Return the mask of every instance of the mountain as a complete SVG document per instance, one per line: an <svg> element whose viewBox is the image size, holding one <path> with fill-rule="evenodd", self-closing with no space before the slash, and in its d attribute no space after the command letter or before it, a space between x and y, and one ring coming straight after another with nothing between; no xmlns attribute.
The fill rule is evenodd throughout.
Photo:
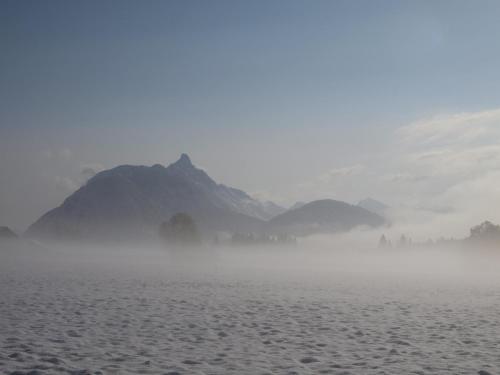
<svg viewBox="0 0 500 375"><path fill-rule="evenodd" d="M381 202L371 198L367 198L362 200L357 204L357 205L367 210L382 216L384 216L389 206Z"/></svg>
<svg viewBox="0 0 500 375"><path fill-rule="evenodd" d="M384 218L361 207L352 205L340 201L328 200L319 200L308 203L298 208L290 210L271 219L268 223L268 230L272 232L277 232L298 235L307 235L319 233L331 233L347 231L359 226L364 226L375 227L383 225L385 222Z"/></svg>
<svg viewBox="0 0 500 375"><path fill-rule="evenodd" d="M179 160L167 167L157 164L150 167L123 165L98 173L83 186L69 197L58 207L46 213L28 229L27 235L33 237L85 239L89 238L102 239L121 239L151 237L156 234L160 223L167 220L176 212L185 212L192 216L202 232L219 231L245 232L260 231L263 227L264 221L283 209L273 204L259 202L244 192L215 182L203 170L195 168L187 154L182 154Z"/></svg>

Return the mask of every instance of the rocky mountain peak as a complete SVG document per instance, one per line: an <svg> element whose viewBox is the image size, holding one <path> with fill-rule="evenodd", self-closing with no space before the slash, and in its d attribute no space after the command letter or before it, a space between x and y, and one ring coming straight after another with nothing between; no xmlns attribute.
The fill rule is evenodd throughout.
<svg viewBox="0 0 500 375"><path fill-rule="evenodd" d="M182 153L180 157L173 165L174 165L181 168L190 168L194 167L189 156L185 153Z"/></svg>

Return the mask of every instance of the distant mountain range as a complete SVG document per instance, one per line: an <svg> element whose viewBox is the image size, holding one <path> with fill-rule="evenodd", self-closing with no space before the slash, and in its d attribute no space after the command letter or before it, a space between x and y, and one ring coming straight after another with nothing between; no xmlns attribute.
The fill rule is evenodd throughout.
<svg viewBox="0 0 500 375"><path fill-rule="evenodd" d="M377 215L362 208L335 201L316 201L288 211L272 202L261 202L253 198L243 191L216 183L203 170L196 168L186 154L182 154L179 160L167 167L157 164L150 167L125 165L98 173L83 186L69 197L58 207L49 211L28 228L26 235L32 237L58 239L138 239L150 237L157 234L159 224L178 212L184 212L192 216L202 232L226 231L234 233L267 232L278 230L295 234L309 234L318 231L332 231L347 230L360 225L381 225L384 220Z"/></svg>

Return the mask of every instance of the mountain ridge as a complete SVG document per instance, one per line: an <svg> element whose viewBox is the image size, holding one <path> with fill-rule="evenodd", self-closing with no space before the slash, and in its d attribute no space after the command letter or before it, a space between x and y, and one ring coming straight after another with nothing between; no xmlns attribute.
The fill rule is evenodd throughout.
<svg viewBox="0 0 500 375"><path fill-rule="evenodd" d="M159 164L147 166L121 165L98 173L79 189L64 200L62 204L46 213L28 228L27 235L34 237L79 238L93 237L120 236L125 233L150 236L156 231L159 224L177 212L191 213L205 231L222 230L239 231L262 230L265 220L274 214L266 209L266 205L254 199L244 192L215 182L202 170L195 167L187 154L182 154L177 161L165 167Z"/></svg>
<svg viewBox="0 0 500 375"><path fill-rule="evenodd" d="M157 235L160 224L170 219L175 213L183 212L192 216L203 233L210 233L221 231L236 233L257 233L285 231L290 234L305 235L317 233L349 230L360 225L376 226L384 221L381 217L362 208L338 201L324 200L310 202L294 209L287 210L271 202L261 202L253 198L244 191L215 182L205 171L194 166L187 154L182 154L179 159L166 167L159 164L149 166L121 165L98 173L87 181L83 186L64 200L61 205L47 212L31 225L26 232L27 237L58 239L134 239L149 238ZM294 215L298 215L298 219L293 219Z"/></svg>

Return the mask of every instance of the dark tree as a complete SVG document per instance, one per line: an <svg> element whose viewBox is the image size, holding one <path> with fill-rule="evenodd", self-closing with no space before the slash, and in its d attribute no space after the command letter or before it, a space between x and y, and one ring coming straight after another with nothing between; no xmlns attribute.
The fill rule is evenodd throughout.
<svg viewBox="0 0 500 375"><path fill-rule="evenodd" d="M185 213L177 213L172 216L168 222L165 222L160 225L159 233L162 238L169 243L180 245L195 245L200 243L200 237L195 223L191 216Z"/></svg>
<svg viewBox="0 0 500 375"><path fill-rule="evenodd" d="M494 224L488 221L486 221L481 224L472 228L470 231L470 235L469 239L476 242L495 243L500 243L500 226Z"/></svg>

